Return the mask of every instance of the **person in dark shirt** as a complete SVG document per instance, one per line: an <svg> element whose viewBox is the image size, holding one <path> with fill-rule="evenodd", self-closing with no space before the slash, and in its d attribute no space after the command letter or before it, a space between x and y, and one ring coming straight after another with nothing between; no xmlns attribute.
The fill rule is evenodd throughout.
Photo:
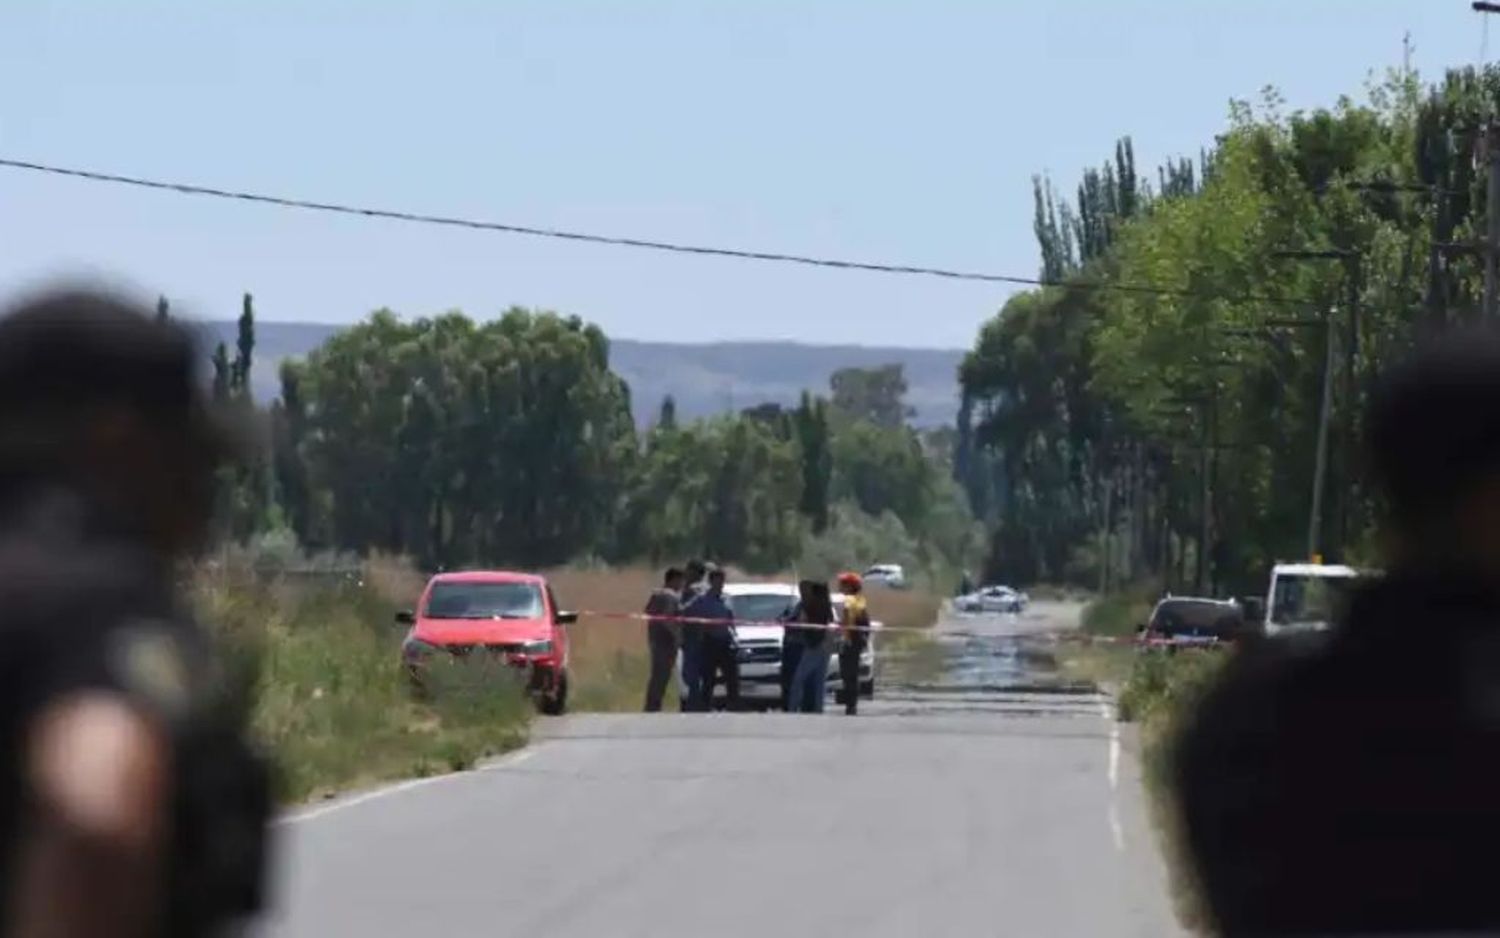
<svg viewBox="0 0 1500 938"><path fill-rule="evenodd" d="M827 680L831 650L834 640L832 625L835 619L830 591L826 583L813 581L799 618L805 627L801 629L803 650L789 690L787 707L790 712L824 713ZM805 626L821 626L813 629Z"/></svg>
<svg viewBox="0 0 1500 938"><path fill-rule="evenodd" d="M782 650L779 672L781 695L781 705L784 711L789 710L789 695L792 681L796 674L804 646L805 630L794 626L788 626L783 630ZM800 581L798 587L799 597L797 602L782 615L782 621L790 623L800 623L810 597L816 585L815 581L805 579Z"/></svg>
<svg viewBox="0 0 1500 938"><path fill-rule="evenodd" d="M1500 931L1500 891L1494 887L1494 855L1500 840L1500 419L1500 339L1488 333L1453 336L1430 345L1386 378L1367 415L1368 463L1389 507L1387 574L1355 590L1345 616L1328 632L1259 641L1235 653L1174 746L1172 775L1189 855L1211 915L1222 934L1439 934Z"/></svg>
<svg viewBox="0 0 1500 938"><path fill-rule="evenodd" d="M729 710L738 709L740 696L738 654L733 631L733 612L724 595L725 572L717 566L708 571L707 590L692 599L682 612L685 617L704 620L697 623L684 623L688 628L698 630L700 646L698 678L694 709L701 712L712 709L714 691L718 678L722 675L726 688L726 705Z"/></svg>
<svg viewBox="0 0 1500 938"><path fill-rule="evenodd" d="M650 670L644 710L649 713L659 712L681 643L682 624L675 619L681 609L681 594L684 583L684 571L674 567L665 571L662 588L652 591L644 611L648 618L647 635L650 658Z"/></svg>
<svg viewBox="0 0 1500 938"><path fill-rule="evenodd" d="M681 679L688 692L679 697L679 711L690 712L697 703L696 689L699 685L702 666L702 633L697 623L681 622L680 643L682 652ZM682 590L679 606L680 615L685 613L686 608L707 589L707 565L703 560L691 559L685 564L685 584Z"/></svg>
<svg viewBox="0 0 1500 938"><path fill-rule="evenodd" d="M0 318L0 636L0 909L0 930L18 936L192 936L216 934L259 909L270 802L266 767L244 740L247 704L201 630L181 610L174 593L175 565L206 540L215 466L244 449L245 441L201 396L197 363L204 360L187 332L111 295L61 291L32 298Z"/></svg>

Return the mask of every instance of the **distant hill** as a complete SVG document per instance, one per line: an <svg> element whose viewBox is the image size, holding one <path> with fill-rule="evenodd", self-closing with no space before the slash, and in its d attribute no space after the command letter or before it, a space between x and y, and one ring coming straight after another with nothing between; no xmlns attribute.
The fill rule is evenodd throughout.
<svg viewBox="0 0 1500 938"><path fill-rule="evenodd" d="M679 417L692 418L741 409L765 402L794 404L804 389L826 393L830 374L843 367L870 367L897 362L902 363L909 386L907 400L916 412L914 422L924 428L953 422L958 406L957 370L963 351L882 347L809 345L791 342L757 341L681 344L611 339L611 367L630 384L636 420L643 425L653 419L664 396L671 394L677 402ZM257 398L269 402L279 391L278 368L283 358L304 356L343 327L329 324L256 322L257 347L251 382ZM233 343L237 325L231 321L205 322L211 341Z"/></svg>

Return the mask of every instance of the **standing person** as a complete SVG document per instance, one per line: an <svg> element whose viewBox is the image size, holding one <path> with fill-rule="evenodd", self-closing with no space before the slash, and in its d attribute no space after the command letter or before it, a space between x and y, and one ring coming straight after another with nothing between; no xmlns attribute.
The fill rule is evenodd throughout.
<svg viewBox="0 0 1500 938"><path fill-rule="evenodd" d="M808 626L821 626L821 628L801 628L803 649L790 686L787 705L790 712L822 713L824 709L831 643L835 640L831 628L834 618L830 592L826 583L812 582L809 586L808 600L803 604L800 620Z"/></svg>
<svg viewBox="0 0 1500 938"><path fill-rule="evenodd" d="M665 571L662 587L654 590L648 599L644 612L648 617L647 634L650 657L650 670L644 710L648 713L660 712L665 691L671 677L678 651L681 646L682 625L676 619L681 607L681 594L685 580L684 571L673 566Z"/></svg>
<svg viewBox="0 0 1500 938"><path fill-rule="evenodd" d="M839 574L838 581L840 590L844 595L841 642L838 654L840 675L846 715L856 715L860 693L860 657L869 640L868 630L870 623L861 577L853 571Z"/></svg>
<svg viewBox="0 0 1500 938"><path fill-rule="evenodd" d="M779 673L781 692L781 704L784 711L790 711L789 702L789 695L792 682L796 674L804 646L805 630L789 624L783 631L782 652ZM805 579L800 581L798 586L799 600L781 617L784 622L799 623L803 621L803 613L812 591L816 585L814 581Z"/></svg>
<svg viewBox="0 0 1500 938"><path fill-rule="evenodd" d="M1494 934L1500 926L1500 894L1494 887L1493 858L1500 835L1500 705L1500 338L1481 332L1451 337L1425 349L1386 378L1366 418L1367 461L1388 510L1386 573L1353 591L1347 610L1327 632L1266 639L1235 651L1176 742L1174 783L1189 850L1211 916L1222 934Z"/></svg>
<svg viewBox="0 0 1500 938"><path fill-rule="evenodd" d="M98 292L65 292L36 297L0 319L0 651L0 930L17 936L204 936L238 925L259 909L270 803L267 769L246 742L246 706L210 646L208 635L185 615L175 593L176 566L206 542L215 470L245 443L200 394L199 352L185 328L155 321L149 311Z"/></svg>
<svg viewBox="0 0 1500 938"><path fill-rule="evenodd" d="M719 675L723 676L726 689L726 702L729 710L738 709L740 692L737 650L733 634L733 613L724 595L725 573L721 568L711 567L708 573L707 590L695 598L684 610L684 616L706 620L697 626L701 633L697 696L694 709L702 712L712 708L714 691Z"/></svg>
<svg viewBox="0 0 1500 938"><path fill-rule="evenodd" d="M681 680L689 692L679 698L679 711L690 712L696 703L702 660L702 629L700 623L680 622L680 644L682 653ZM694 558L686 562L683 588L679 605L680 615L686 615L686 609L708 588L705 580L707 565L701 560Z"/></svg>

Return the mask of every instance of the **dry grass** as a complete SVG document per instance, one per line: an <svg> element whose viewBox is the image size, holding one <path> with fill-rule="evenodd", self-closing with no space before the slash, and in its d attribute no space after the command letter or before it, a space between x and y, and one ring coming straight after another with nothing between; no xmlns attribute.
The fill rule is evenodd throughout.
<svg viewBox="0 0 1500 938"><path fill-rule="evenodd" d="M919 590L896 590L880 588L870 588L865 592L871 617L889 627L907 629L914 628L927 629L935 624L942 605L942 600L933 594Z"/></svg>
<svg viewBox="0 0 1500 938"><path fill-rule="evenodd" d="M561 607L583 613L571 630L570 708L582 711L630 712L642 708L649 667L645 622L639 620L607 618L587 613L641 612L652 589L660 583L660 572L637 567L608 570L563 568L546 572ZM670 707L675 707L675 681L668 689Z"/></svg>
<svg viewBox="0 0 1500 938"><path fill-rule="evenodd" d="M1059 671L1070 680L1090 682L1109 694L1117 696L1129 677L1136 653L1135 647L1120 645L1064 645L1058 656Z"/></svg>
<svg viewBox="0 0 1500 938"><path fill-rule="evenodd" d="M896 631L882 633L877 640L877 652L881 655L908 656L912 661L929 660L923 657L925 645L937 649L927 634L906 630L917 629L926 630L935 625L943 603L939 597L921 590L893 590L881 588L871 588L866 591L871 618Z"/></svg>

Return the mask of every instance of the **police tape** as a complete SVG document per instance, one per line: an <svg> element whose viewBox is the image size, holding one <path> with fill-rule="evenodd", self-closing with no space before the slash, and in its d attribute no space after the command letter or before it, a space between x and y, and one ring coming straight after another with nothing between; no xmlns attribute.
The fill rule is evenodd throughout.
<svg viewBox="0 0 1500 938"><path fill-rule="evenodd" d="M879 633L898 632L928 632L931 628L910 626L888 626L876 623L868 626L844 625L837 622L827 624L809 623L785 620L767 620L727 619L674 615L595 611L578 611L579 619L591 618L656 622L710 626L755 626L792 628L808 630L843 631L859 631Z"/></svg>
<svg viewBox="0 0 1500 938"><path fill-rule="evenodd" d="M868 632L876 635L894 633L941 635L953 638L971 637L1058 644L1113 645L1136 647L1187 648L1225 647L1234 643L1211 636L1163 635L1103 636L1073 631L1024 632L1016 633L979 633L957 630L938 630L933 626L892 626L877 622L867 626L811 623L785 620L754 620L649 614L642 612L623 612L584 610L576 613L580 621L586 619L656 622L704 626L745 626L790 628L810 631L845 632Z"/></svg>

